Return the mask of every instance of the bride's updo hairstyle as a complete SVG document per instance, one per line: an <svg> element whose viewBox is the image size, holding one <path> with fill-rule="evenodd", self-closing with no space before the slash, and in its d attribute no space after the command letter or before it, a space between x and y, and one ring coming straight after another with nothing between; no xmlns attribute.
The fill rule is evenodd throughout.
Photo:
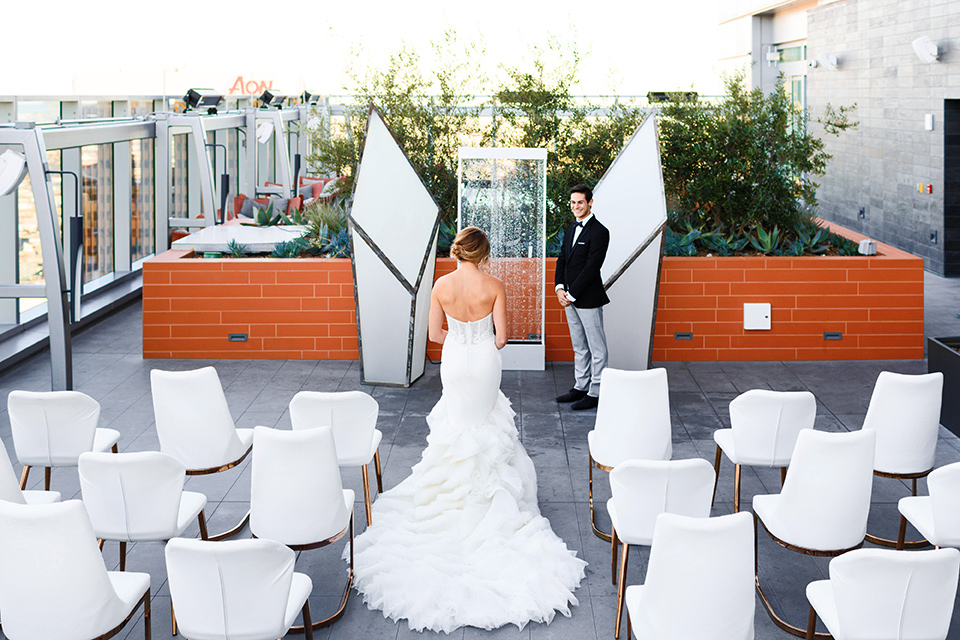
<svg viewBox="0 0 960 640"><path fill-rule="evenodd" d="M483 262L490 255L491 249L489 241L486 235L483 231L476 227L471 226L463 229L456 236L450 248L450 256L459 260L479 264Z"/></svg>

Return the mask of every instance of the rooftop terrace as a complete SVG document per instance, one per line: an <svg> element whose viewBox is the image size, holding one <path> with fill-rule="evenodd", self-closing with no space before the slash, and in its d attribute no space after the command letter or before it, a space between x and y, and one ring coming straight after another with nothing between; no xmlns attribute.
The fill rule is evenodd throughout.
<svg viewBox="0 0 960 640"><path fill-rule="evenodd" d="M141 355L141 308L137 302L74 336L74 386L102 404L101 425L121 431L120 451L158 450L149 382L150 369L191 369L210 364L217 368L238 427L291 428L287 402L300 390L333 391L359 389L371 393L380 403L381 452L385 487L395 486L418 460L428 432L424 418L440 396L439 365L428 364L424 376L409 389L360 386L357 362L339 361L144 360ZM572 364L551 362L543 372L504 372L502 388L517 412L517 427L538 471L540 507L558 535L590 563L571 618L557 617L550 625L532 624L519 631L511 626L490 633L471 628L455 631L454 637L605 639L613 635L616 593L609 576L610 546L591 533L587 499L587 432L593 428L595 411L573 412L552 399L569 388ZM736 395L750 389L811 390L819 401L816 428L828 431L860 429L877 375L882 369L908 373L926 373L925 360L901 361L668 363L675 458L701 457L713 462L713 430L730 425L726 406ZM761 532L759 549L761 570L779 609L789 621L804 624L808 607L803 591L808 582L826 577L828 559L804 557L782 550ZM211 532L228 528L246 511L250 493L250 459L231 472L188 478L188 488L208 495L207 516ZM337 548L301 552L297 568L314 578L314 595L310 603L316 619L326 615L338 604L345 568ZM128 570L148 572L152 577L154 638L170 638L170 611L162 544L142 543L128 547ZM316 635L320 638L404 638L421 636L369 609L353 594L343 619ZM926 274L926 326L928 335L960 335L960 282ZM869 531L896 538L898 499L910 493L906 482L875 478ZM43 352L0 374L0 396L15 389L46 390L51 385L50 357ZM779 471L744 467L743 502L748 509L753 494L779 491ZM723 462L713 515L732 513L733 464ZM960 439L941 427L936 466L960 461ZM80 497L76 469L58 469L53 472L53 487L67 497ZM757 600L756 637L761 640L791 637L774 626ZM639 583L644 575L649 548L631 554L630 583ZM15 459L5 402L0 409L0 437ZM362 496L359 469L344 469L344 484ZM103 553L108 569L118 568L118 544L107 542ZM117 637L141 638L143 620L138 620ZM960 637L960 603L958 599L949 637ZM597 487L601 506L610 490L601 472ZM355 508L358 532L364 528L362 501ZM33 473L33 489L41 483L43 474ZM186 535L199 535L195 526Z"/></svg>

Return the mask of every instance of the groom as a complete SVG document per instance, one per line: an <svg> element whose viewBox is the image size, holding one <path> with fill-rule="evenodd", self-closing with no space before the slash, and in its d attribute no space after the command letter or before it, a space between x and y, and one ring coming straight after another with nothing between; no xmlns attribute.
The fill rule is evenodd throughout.
<svg viewBox="0 0 960 640"><path fill-rule="evenodd" d="M601 373L607 363L607 346L603 327L602 306L609 302L603 286L600 271L609 243L609 230L592 215L593 192L589 187L581 184L570 189L571 210L577 220L565 229L562 248L557 261L555 285L559 302L565 310L575 356L575 386L567 393L556 398L557 402L566 403L573 402L572 410L584 410L597 407Z"/></svg>

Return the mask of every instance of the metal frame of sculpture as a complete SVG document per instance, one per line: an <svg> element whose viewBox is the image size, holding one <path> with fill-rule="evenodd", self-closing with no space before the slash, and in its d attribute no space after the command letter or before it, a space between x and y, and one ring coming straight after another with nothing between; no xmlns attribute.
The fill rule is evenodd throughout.
<svg viewBox="0 0 960 640"><path fill-rule="evenodd" d="M425 364L429 305L435 270L437 242L441 210L376 106L371 103L352 196L352 204L347 214L351 245L351 265L353 273L361 383L407 387L423 374ZM423 244L406 242L406 237L420 232ZM407 338L406 343L392 338L404 333ZM403 308L404 295L409 296L409 308ZM399 366L401 356L405 358L405 366ZM392 294L395 300L386 300Z"/></svg>
<svg viewBox="0 0 960 640"><path fill-rule="evenodd" d="M507 289L508 330L516 332L516 317L532 310L536 313L529 326L537 325L535 332L527 332L527 337L508 335L509 341L502 351L504 370L543 370L545 366L546 226L546 149L497 147L493 148L460 148L458 165L458 228L477 226L488 234L492 247L488 271L502 280ZM522 280L529 270L535 272L535 292L532 296L527 289L530 283ZM534 174L519 179L523 182L517 186L518 174L531 167ZM528 270L522 260L537 260L536 269ZM508 249L508 242L519 243L520 253ZM490 172L481 177L469 175L477 170ZM478 202L484 194L493 196L485 202ZM504 205L520 209L503 210ZM529 190L530 183L534 183L533 192ZM533 305L528 304L531 297L535 299Z"/></svg>
<svg viewBox="0 0 960 640"><path fill-rule="evenodd" d="M594 190L594 211L610 231L611 240L601 274L611 302L603 311L609 354L609 366L621 369L642 370L650 367L667 215L655 111L650 109L633 135L604 174Z"/></svg>

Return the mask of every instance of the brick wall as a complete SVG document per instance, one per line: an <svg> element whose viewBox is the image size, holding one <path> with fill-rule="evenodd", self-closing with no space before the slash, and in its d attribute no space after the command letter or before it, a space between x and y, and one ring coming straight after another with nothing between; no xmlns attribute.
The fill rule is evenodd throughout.
<svg viewBox="0 0 960 640"><path fill-rule="evenodd" d="M653 354L654 361L707 360L818 360L923 358L923 260L883 244L877 257L663 258ZM144 264L144 358L227 358L354 359L358 358L352 276L349 260L182 259L187 252L172 250ZM546 295L546 360L571 361L572 353L564 312L553 295ZM744 331L742 312L744 302L769 302L772 306L772 328L768 331ZM437 278L456 268L453 259L438 259ZM551 291L556 260L547 261L547 290ZM823 332L843 332L842 341L823 341ZM228 333L247 333L248 342L228 342ZM693 332L692 341L674 341L674 332ZM436 361L440 356L440 347L429 343L427 354ZM834 227L857 241L863 236Z"/></svg>

